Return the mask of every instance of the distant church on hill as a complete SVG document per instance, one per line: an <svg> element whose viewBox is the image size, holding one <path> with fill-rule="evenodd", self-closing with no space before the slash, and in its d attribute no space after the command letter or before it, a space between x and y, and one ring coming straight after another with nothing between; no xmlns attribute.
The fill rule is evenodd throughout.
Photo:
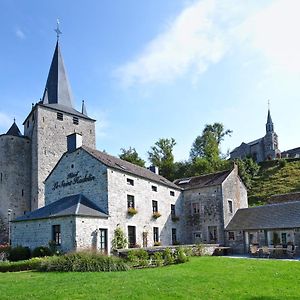
<svg viewBox="0 0 300 300"><path fill-rule="evenodd" d="M268 109L268 113L266 127L266 133L264 137L258 139L248 143L243 142L240 146L235 148L230 154L230 159L251 157L257 162L261 162L263 161L276 159L281 157L281 153L278 147L278 137L274 129L274 125L271 116L270 109Z"/></svg>

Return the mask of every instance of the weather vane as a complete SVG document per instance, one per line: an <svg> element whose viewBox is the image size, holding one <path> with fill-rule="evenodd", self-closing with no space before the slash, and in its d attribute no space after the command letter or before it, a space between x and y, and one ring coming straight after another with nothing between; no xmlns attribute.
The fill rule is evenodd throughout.
<svg viewBox="0 0 300 300"><path fill-rule="evenodd" d="M59 19L57 19L57 26L55 30L54 31L56 32L57 36L57 42L59 39L59 35L63 33L61 32L59 26L60 22L59 24Z"/></svg>
<svg viewBox="0 0 300 300"><path fill-rule="evenodd" d="M270 110L270 100L268 98L268 110Z"/></svg>

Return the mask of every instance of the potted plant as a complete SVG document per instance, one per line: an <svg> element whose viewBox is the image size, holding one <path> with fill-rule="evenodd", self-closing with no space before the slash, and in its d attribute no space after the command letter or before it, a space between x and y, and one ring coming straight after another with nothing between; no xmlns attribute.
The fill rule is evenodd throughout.
<svg viewBox="0 0 300 300"><path fill-rule="evenodd" d="M179 216L174 215L173 214L171 218L173 222L175 222L179 221Z"/></svg>
<svg viewBox="0 0 300 300"><path fill-rule="evenodd" d="M127 213L131 216L135 215L135 213L136 215L138 211L134 208L133 207L129 207L131 208L128 208Z"/></svg>
<svg viewBox="0 0 300 300"><path fill-rule="evenodd" d="M155 219L157 219L162 215L158 212L153 212L152 217Z"/></svg>

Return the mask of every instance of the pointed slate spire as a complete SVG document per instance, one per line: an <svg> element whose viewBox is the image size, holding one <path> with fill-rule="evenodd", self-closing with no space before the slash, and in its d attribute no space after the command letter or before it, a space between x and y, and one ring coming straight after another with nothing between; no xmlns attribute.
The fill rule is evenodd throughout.
<svg viewBox="0 0 300 300"><path fill-rule="evenodd" d="M81 113L86 116L87 116L87 112L85 104L85 102L86 101L82 100L82 109Z"/></svg>
<svg viewBox="0 0 300 300"><path fill-rule="evenodd" d="M274 132L274 127L271 116L270 109L268 109L268 113L266 126L266 130L267 134L269 132Z"/></svg>
<svg viewBox="0 0 300 300"><path fill-rule="evenodd" d="M6 135L9 135L21 137L23 136L20 131L18 127L15 122L15 118L14 121L12 125L8 131L7 131Z"/></svg>
<svg viewBox="0 0 300 300"><path fill-rule="evenodd" d="M68 107L73 108L72 96L71 91L66 72L59 44L59 42L57 41L52 61L49 72L45 89L42 101L43 104L59 104Z"/></svg>

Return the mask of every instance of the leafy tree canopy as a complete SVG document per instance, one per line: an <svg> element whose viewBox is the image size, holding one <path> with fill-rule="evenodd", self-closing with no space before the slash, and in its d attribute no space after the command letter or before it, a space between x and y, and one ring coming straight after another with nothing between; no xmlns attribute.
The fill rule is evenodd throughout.
<svg viewBox="0 0 300 300"><path fill-rule="evenodd" d="M150 148L150 151L148 151L148 156L149 160L153 165L158 167L160 171L160 174L170 180L174 180L174 160L173 149L176 144L175 139L173 138L167 139L169 138L160 138L155 144L155 145Z"/></svg>
<svg viewBox="0 0 300 300"><path fill-rule="evenodd" d="M222 123L215 123L212 125L206 125L201 135L196 138L192 146L190 153L190 158L193 160L198 157L207 159L211 163L218 160L221 154L220 149L220 144L224 139L225 135L229 135L233 132L230 130L225 130Z"/></svg>
<svg viewBox="0 0 300 300"><path fill-rule="evenodd" d="M119 157L124 160L142 167L145 167L145 161L139 157L139 156L135 148L129 147L131 148L127 149L122 148L120 149L121 153L120 155L119 153Z"/></svg>

